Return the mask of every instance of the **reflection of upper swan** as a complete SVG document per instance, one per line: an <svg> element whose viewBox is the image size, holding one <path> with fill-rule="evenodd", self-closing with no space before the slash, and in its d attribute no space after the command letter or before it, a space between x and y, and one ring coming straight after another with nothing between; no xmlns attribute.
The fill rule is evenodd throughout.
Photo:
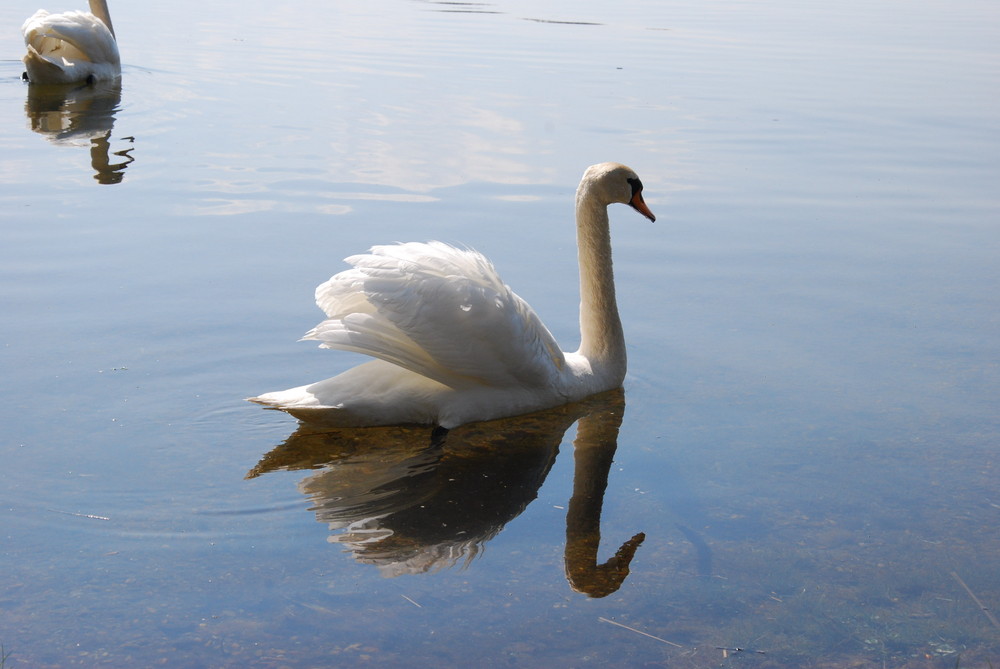
<svg viewBox="0 0 1000 669"><path fill-rule="evenodd" d="M304 425L284 443L266 455L247 477L254 477L273 470L323 467L323 471L300 481L299 488L312 500L317 519L342 532L329 538L346 546L360 562L376 565L387 576L432 571L471 561L496 534L535 498L554 461L565 430L579 418L573 498L567 516L566 572L574 589L597 597L611 593L621 585L642 535L633 536L606 565L596 565L602 501L624 406L622 391L616 389L581 402L523 416L467 425L448 431L414 427L353 428L322 431Z"/></svg>
<svg viewBox="0 0 1000 669"><path fill-rule="evenodd" d="M607 207L612 203L627 203L652 220L656 220L642 199L642 184L632 169L612 162L587 168L575 197L581 284L581 345L576 353L564 353L530 307L503 283L488 260L478 253L438 243L374 247L369 254L348 257L354 269L341 272L317 288L316 301L329 317L305 336L322 342L321 346L364 353L378 358L333 378L310 385L263 395L252 400L283 410L305 420L345 426L405 424L436 424L449 428L469 422L521 414L567 403L620 386L627 366L624 339L616 304Z"/></svg>
<svg viewBox="0 0 1000 669"><path fill-rule="evenodd" d="M121 69L119 52L110 18L106 0L89 0L91 12L72 11L60 14L51 14L45 10L39 10L23 23L22 30L27 50L23 60L27 70L26 75L31 84L64 84L84 82L90 83L114 79L120 76Z"/></svg>
<svg viewBox="0 0 1000 669"><path fill-rule="evenodd" d="M102 184L121 183L126 166L133 161L130 148L111 153L110 139L121 98L120 80L100 84L85 86L29 86L25 110L33 131L44 136L53 143L79 146L89 144L91 149L91 162L95 172L94 178ZM111 154L122 158L120 162L111 163Z"/></svg>

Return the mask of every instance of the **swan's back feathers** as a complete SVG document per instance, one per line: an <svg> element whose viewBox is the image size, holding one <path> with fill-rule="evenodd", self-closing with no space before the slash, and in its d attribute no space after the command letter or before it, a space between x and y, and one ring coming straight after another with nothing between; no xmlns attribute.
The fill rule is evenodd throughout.
<svg viewBox="0 0 1000 669"><path fill-rule="evenodd" d="M46 83L67 82L84 79L88 74L100 79L112 78L120 73L120 56L116 40L106 25L99 18L88 12L76 11L54 14L39 9L35 14L27 19L21 28L27 49L25 60L30 80Z"/></svg>
<svg viewBox="0 0 1000 669"><path fill-rule="evenodd" d="M316 303L329 317L304 337L321 341L323 347L354 351L380 358L457 389L475 385L544 387L554 382L565 364L563 352L529 305L504 284L489 261L477 252L437 242L372 247L369 253L346 258L354 267L336 275L316 289Z"/></svg>

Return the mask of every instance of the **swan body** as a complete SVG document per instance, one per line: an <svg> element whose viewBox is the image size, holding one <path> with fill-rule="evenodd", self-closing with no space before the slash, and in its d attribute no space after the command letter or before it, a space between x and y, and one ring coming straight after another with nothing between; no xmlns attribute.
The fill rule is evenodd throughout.
<svg viewBox="0 0 1000 669"><path fill-rule="evenodd" d="M374 246L368 253L346 258L353 268L335 275L316 289L316 302L328 317L303 337L321 342L320 347L365 353L375 358L328 380L250 398L254 402L285 411L305 421L342 426L433 424L448 428L471 422L512 416L565 404L620 386L626 373L625 344L614 293L608 212L610 203L627 203L649 219L656 220L642 199L642 184L631 168L615 163L604 163L587 168L576 194L576 213L581 282L581 345L577 352L563 352L530 306L503 283L491 263L479 253L437 242Z"/></svg>
<svg viewBox="0 0 1000 669"><path fill-rule="evenodd" d="M23 23L22 30L27 51L23 59L26 69L26 76L29 82L41 84L66 84L112 80L120 76L121 70L119 51L107 6L106 0L90 0L90 12L71 11L54 15L45 10L39 10Z"/></svg>

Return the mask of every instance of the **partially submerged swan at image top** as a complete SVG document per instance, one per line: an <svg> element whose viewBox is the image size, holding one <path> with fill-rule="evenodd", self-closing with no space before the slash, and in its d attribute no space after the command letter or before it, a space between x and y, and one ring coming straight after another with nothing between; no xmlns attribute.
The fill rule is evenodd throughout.
<svg viewBox="0 0 1000 669"><path fill-rule="evenodd" d="M56 84L91 83L115 79L121 75L120 55L106 0L89 0L90 12L76 11L54 14L41 9L26 20L22 27L27 52L23 59L26 68L25 77L31 84Z"/></svg>
<svg viewBox="0 0 1000 669"><path fill-rule="evenodd" d="M602 163L586 169L575 196L581 297L580 315L581 343L577 352L563 352L530 306L503 283L490 262L479 253L437 242L374 246L369 253L346 258L353 268L339 273L316 289L316 302L328 317L303 337L321 342L320 347L359 352L378 358L320 382L250 398L254 402L285 411L302 420L340 426L432 424L450 428L470 422L513 416L569 403L621 386L626 372L625 342L615 297L608 212L610 203L626 203L654 222L655 217L643 200L641 181L632 169L617 163Z"/></svg>

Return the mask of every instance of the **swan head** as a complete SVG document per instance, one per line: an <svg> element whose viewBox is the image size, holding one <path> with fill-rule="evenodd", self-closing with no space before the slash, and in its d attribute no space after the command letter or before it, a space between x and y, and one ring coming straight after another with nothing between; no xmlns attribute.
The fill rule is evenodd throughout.
<svg viewBox="0 0 1000 669"><path fill-rule="evenodd" d="M631 168L618 163L608 162L591 166L585 171L580 187L582 192L586 191L595 196L605 205L616 203L622 203L628 205L650 220L655 222L655 216L645 203L642 195L643 185L636 173Z"/></svg>

